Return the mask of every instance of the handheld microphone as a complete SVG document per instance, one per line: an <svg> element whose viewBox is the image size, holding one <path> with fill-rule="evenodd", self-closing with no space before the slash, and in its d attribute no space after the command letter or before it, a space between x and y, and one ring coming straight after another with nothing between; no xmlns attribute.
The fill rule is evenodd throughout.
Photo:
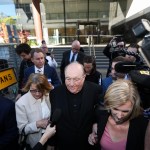
<svg viewBox="0 0 150 150"><path fill-rule="evenodd" d="M138 68L139 67L141 66L137 63L129 62L130 61L125 61L123 62L118 62L115 66L115 71L119 73L126 73L124 74L131 72L129 71L134 70Z"/></svg>
<svg viewBox="0 0 150 150"><path fill-rule="evenodd" d="M57 125L55 124L59 121L61 114L61 109L56 109L53 114L52 117L52 121L50 125L50 127L53 127L55 125Z"/></svg>

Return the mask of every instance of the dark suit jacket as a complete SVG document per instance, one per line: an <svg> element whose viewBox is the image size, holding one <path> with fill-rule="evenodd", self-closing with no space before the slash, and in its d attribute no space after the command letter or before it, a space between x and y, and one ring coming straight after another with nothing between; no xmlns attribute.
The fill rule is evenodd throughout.
<svg viewBox="0 0 150 150"><path fill-rule="evenodd" d="M34 150L43 150L44 146L39 142L31 149Z"/></svg>
<svg viewBox="0 0 150 150"><path fill-rule="evenodd" d="M65 51L63 54L63 55L60 68L60 74L62 82L63 84L65 81L64 70L66 66L70 63L70 59L69 61L70 57L71 50L67 50L69 51ZM77 58L77 60L75 61L77 61L82 64L83 64L83 59L85 55L83 52L79 52Z"/></svg>
<svg viewBox="0 0 150 150"><path fill-rule="evenodd" d="M61 116L59 121L56 125L56 131L57 129L56 136L56 146L57 144L59 150L91 150L91 146L88 143L88 136L90 133L92 128L92 124L93 124L95 120L94 117L95 109L94 109L99 100L99 96L101 92L101 88L100 86L96 84L91 82L85 81L83 88L83 92L80 101L82 101L81 103L81 107L79 111L80 116L79 114L77 121L79 123L75 123L73 119L71 114L72 114L69 107L70 100L67 95L68 91L65 85L62 85L58 87L51 91L50 96L51 103L52 113L57 109L61 109Z"/></svg>
<svg viewBox="0 0 150 150"><path fill-rule="evenodd" d="M44 68L44 75L48 78L46 79L51 79L51 84L55 87L61 84L61 83L58 77L56 70L52 67L48 66L50 65L45 65ZM28 68L27 68L24 73L24 86L27 81L31 73L35 73L35 68L36 67L32 66Z"/></svg>
<svg viewBox="0 0 150 150"><path fill-rule="evenodd" d="M18 130L17 126L15 110L15 106L14 102L5 98L0 96L0 150L10 150L12 149L17 150L18 144L17 146L18 138Z"/></svg>
<svg viewBox="0 0 150 150"><path fill-rule="evenodd" d="M144 142L145 134L148 122L148 120L142 116L138 116L140 117L135 118L130 121L129 129L127 139L126 150L144 150ZM98 141L100 142L102 136L105 129L106 123L107 125L108 118L110 114L106 111L105 110L97 112L99 113L98 118ZM98 145L98 149L96 150L101 150L100 145Z"/></svg>
<svg viewBox="0 0 150 150"><path fill-rule="evenodd" d="M110 77L106 77L102 79L102 89L104 95L105 93L106 92L108 88L113 82L112 76L108 76Z"/></svg>
<svg viewBox="0 0 150 150"><path fill-rule="evenodd" d="M23 86L24 72L26 68L33 66L34 64L31 60L25 61L27 60L22 60L21 64L20 65L19 73L18 80L18 93L22 93L21 90L23 87Z"/></svg>

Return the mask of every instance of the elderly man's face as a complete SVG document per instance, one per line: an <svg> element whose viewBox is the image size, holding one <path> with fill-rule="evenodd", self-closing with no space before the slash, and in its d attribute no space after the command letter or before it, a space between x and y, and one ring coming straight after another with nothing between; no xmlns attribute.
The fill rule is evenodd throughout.
<svg viewBox="0 0 150 150"><path fill-rule="evenodd" d="M80 50L80 45L72 45L72 52L74 53L78 53Z"/></svg>
<svg viewBox="0 0 150 150"><path fill-rule="evenodd" d="M79 90L80 92L82 88L84 83L85 78L85 74L83 72L82 67L81 69L80 65L76 64L72 64L69 66L68 67L65 72L65 83L67 88L71 93L75 94L79 92Z"/></svg>

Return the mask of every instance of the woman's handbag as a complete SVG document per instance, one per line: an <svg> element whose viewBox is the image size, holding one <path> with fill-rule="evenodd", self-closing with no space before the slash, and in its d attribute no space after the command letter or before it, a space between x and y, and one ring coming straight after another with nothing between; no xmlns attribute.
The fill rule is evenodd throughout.
<svg viewBox="0 0 150 150"><path fill-rule="evenodd" d="M19 150L25 150L27 144L26 143L27 135L25 135L25 130L24 132L25 128L25 126L22 130L21 134L19 136L19 141L18 139L19 145Z"/></svg>

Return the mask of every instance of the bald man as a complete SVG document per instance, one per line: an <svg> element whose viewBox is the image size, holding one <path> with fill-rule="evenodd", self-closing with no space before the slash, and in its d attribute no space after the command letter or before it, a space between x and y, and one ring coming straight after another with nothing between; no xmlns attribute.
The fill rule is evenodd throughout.
<svg viewBox="0 0 150 150"><path fill-rule="evenodd" d="M72 42L72 49L70 50L65 51L63 54L63 55L60 67L60 74L62 82L63 83L65 83L65 79L64 70L67 65L72 62L77 61L82 64L83 64L83 60L84 56L85 56L83 52L80 51L80 42L77 40L76 40Z"/></svg>
<svg viewBox="0 0 150 150"><path fill-rule="evenodd" d="M65 84L62 85L56 88L52 91L51 92L50 97L52 110L52 114L56 109L61 109L61 117L59 121L56 125L57 130L56 135L56 144L59 150L92 150L93 146L92 148L88 143L88 136L92 128L92 124L94 123L94 116L95 106L98 102L99 100L99 96L101 92L101 88L100 86L96 84L91 82L85 81L85 74L84 70L83 65L77 62L74 62L65 67Z"/></svg>

